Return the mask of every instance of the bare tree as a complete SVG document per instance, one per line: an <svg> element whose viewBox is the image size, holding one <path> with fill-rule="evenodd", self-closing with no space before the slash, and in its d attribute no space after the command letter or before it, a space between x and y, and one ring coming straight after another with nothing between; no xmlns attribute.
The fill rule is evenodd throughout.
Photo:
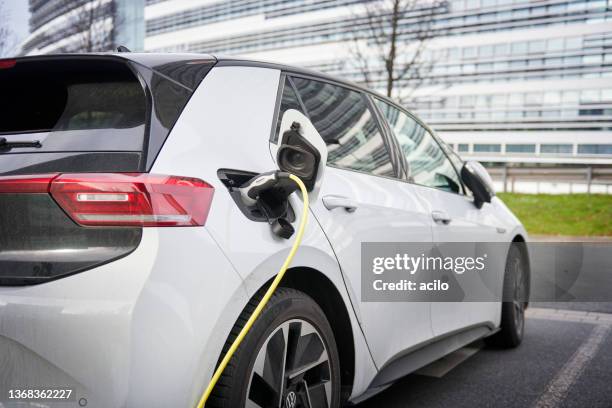
<svg viewBox="0 0 612 408"><path fill-rule="evenodd" d="M95 52L108 51L116 48L116 36L117 30L121 23L117 13L115 1L93 0L86 1L75 7L75 0L63 0L62 6L66 11L66 15L68 19L68 30L62 33L62 38L73 37L65 47L62 47L60 51L65 52Z"/></svg>
<svg viewBox="0 0 612 408"><path fill-rule="evenodd" d="M351 49L352 63L361 75L365 84L371 87L383 83L386 89L386 95L390 97L399 96L399 89L407 84L412 91L420 86L433 66L433 58L425 55L428 43L440 33L434 27L435 18L446 11L447 5L444 0L375 0L364 2L365 13L355 15L357 23L351 33Z"/></svg>
<svg viewBox="0 0 612 408"><path fill-rule="evenodd" d="M9 26L10 16L4 4L4 1L0 0L0 57L7 56L9 52L10 52L14 45L14 40L12 35L12 31Z"/></svg>

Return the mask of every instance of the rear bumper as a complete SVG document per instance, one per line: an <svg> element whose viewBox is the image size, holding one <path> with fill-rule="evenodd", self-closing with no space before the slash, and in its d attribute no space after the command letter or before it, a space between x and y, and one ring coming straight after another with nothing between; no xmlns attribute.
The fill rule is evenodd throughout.
<svg viewBox="0 0 612 408"><path fill-rule="evenodd" d="M179 407L192 405L211 374L227 334L247 300L240 278L205 229L206 228L145 228L140 246L126 257L94 269L44 284L24 287L0 287L0 403L8 402L8 389L33 389L66 388L73 389L73 401L69 406L78 406L76 401L85 397L88 406L113 407Z"/></svg>

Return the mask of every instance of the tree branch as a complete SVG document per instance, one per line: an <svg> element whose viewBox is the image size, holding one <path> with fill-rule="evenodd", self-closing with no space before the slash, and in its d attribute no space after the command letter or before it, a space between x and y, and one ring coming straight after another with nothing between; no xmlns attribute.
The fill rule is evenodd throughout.
<svg viewBox="0 0 612 408"><path fill-rule="evenodd" d="M366 3L364 7L365 11L354 18L355 23L351 38L353 45L350 49L350 54L366 85L383 82L387 95L391 97L408 87L413 91L427 81L433 68L433 58L426 54L429 42L441 33L435 27L435 20L445 10L446 2L441 0L433 3L425 3L421 0L379 0Z"/></svg>

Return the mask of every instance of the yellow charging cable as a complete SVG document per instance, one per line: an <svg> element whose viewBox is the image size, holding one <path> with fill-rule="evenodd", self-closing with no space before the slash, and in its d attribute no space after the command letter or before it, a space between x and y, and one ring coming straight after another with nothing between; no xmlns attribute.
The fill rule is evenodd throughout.
<svg viewBox="0 0 612 408"><path fill-rule="evenodd" d="M288 255L275 278L259 303L238 335L223 358L198 403L197 408L203 408L212 391L235 352L274 293L293 259L301 242L303 236L309 213L309 199L305 184L296 176L290 173L289 178L293 180L299 187L303 198L303 207L300 222L294 242Z"/></svg>

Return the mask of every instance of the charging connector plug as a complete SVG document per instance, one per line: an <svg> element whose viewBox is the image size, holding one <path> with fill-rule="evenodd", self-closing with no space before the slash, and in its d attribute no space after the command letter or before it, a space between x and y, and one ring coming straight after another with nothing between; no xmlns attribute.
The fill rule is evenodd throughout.
<svg viewBox="0 0 612 408"><path fill-rule="evenodd" d="M294 229L289 221L286 220L289 205L288 198L298 188L295 182L291 180L288 173L277 170L259 174L248 181L238 188L242 202L248 207L256 207L261 213L265 215L271 227L274 234L282 238L288 239L293 235Z"/></svg>

